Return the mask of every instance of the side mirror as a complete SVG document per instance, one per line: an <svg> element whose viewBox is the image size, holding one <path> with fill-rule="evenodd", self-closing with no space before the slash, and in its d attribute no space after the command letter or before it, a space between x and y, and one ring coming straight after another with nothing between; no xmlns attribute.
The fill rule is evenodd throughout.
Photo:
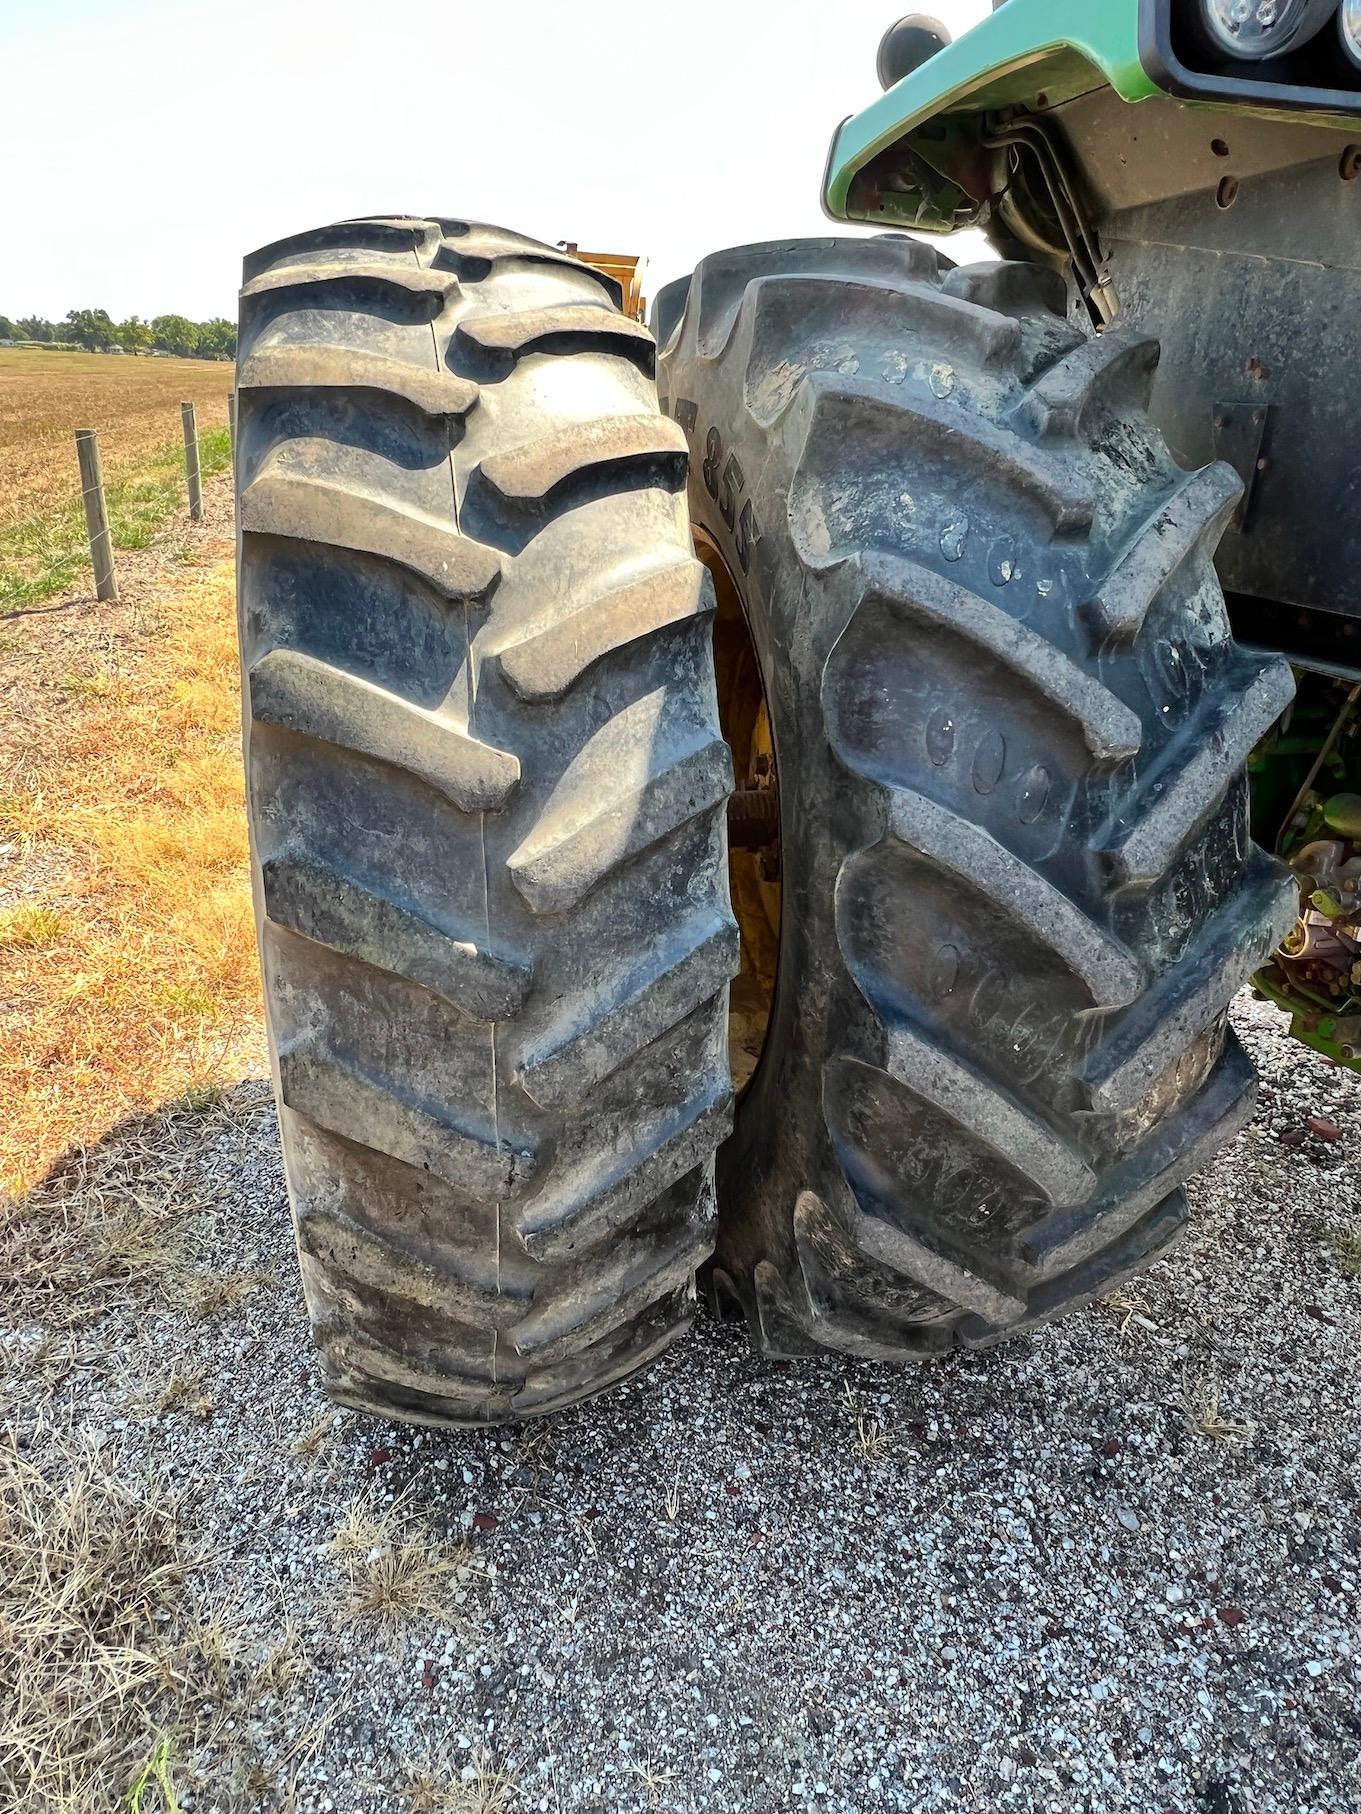
<svg viewBox="0 0 1361 1814"><path fill-rule="evenodd" d="M877 58L877 75L882 88L887 90L922 65L952 41L950 32L937 20L925 14L911 14L902 18L885 33L880 43Z"/></svg>

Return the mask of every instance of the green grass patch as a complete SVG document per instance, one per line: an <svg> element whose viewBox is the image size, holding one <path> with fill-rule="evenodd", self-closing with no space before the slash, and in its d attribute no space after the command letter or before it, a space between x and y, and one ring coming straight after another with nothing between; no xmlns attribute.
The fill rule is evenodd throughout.
<svg viewBox="0 0 1361 1814"><path fill-rule="evenodd" d="M78 493L61 506L0 533L0 611L21 610L76 591L94 589L83 508ZM170 446L137 471L106 482L106 503L115 551L146 548L164 522L188 501L182 445ZM200 465L205 479L229 468L231 461L230 431L224 427L205 431L200 438Z"/></svg>
<svg viewBox="0 0 1361 1814"><path fill-rule="evenodd" d="M21 904L0 911L0 947L42 949L54 943L62 934L63 924L59 914L47 907L35 904Z"/></svg>
<svg viewBox="0 0 1361 1814"><path fill-rule="evenodd" d="M197 1083L189 1086L180 1098L177 1107L185 1114L199 1116L210 1114L221 1105L225 1098L225 1091L222 1085L210 1083Z"/></svg>
<svg viewBox="0 0 1361 1814"><path fill-rule="evenodd" d="M1361 1224L1357 1224L1348 1230L1334 1233L1332 1237L1332 1245L1341 1270L1348 1277L1361 1278Z"/></svg>
<svg viewBox="0 0 1361 1814"><path fill-rule="evenodd" d="M152 1755L142 1767L129 1787L128 1804L129 1814L152 1814L153 1809L163 1810L165 1814L179 1814L181 1805L177 1798L171 1774L171 1741L167 1736L159 1740ZM154 1795L154 1800L147 1800L149 1794Z"/></svg>
<svg viewBox="0 0 1361 1814"><path fill-rule="evenodd" d="M153 999L158 1006L162 1006L175 1014L207 1019L217 1013L221 1006L220 999L210 990L200 985L187 985L176 983L167 983L153 991ZM205 1108L216 1106L217 1094L211 1103L197 1105L186 1096L185 1107L195 1112L204 1112Z"/></svg>

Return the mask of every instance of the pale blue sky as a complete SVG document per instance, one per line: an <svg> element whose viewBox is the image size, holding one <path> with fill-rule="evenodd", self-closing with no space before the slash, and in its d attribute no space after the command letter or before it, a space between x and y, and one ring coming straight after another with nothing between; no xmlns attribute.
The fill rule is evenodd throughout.
<svg viewBox="0 0 1361 1814"><path fill-rule="evenodd" d="M103 306L113 314L234 315L241 253L296 229L377 210L465 214L544 238L649 254L649 292L714 248L764 236L828 232L819 208L820 179L832 128L878 93L873 64L880 34L896 15L892 0L690 0L687 6L646 5L630 0L70 0L0 0L0 168L5 172L0 250L0 312L61 317L70 306ZM987 0L945 0L934 9L956 32L987 11Z"/></svg>

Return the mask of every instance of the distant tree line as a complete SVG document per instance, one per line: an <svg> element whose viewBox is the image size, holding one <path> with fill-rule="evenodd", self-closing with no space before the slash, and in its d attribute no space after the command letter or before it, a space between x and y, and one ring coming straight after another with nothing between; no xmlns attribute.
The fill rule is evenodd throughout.
<svg viewBox="0 0 1361 1814"><path fill-rule="evenodd" d="M161 315L148 322L135 315L116 323L104 309L72 309L60 324L37 317L12 319L0 313L0 340L34 341L43 344L75 345L88 350L118 350L135 355L153 350L185 357L228 360L236 356L237 326L223 317L197 323L177 314Z"/></svg>

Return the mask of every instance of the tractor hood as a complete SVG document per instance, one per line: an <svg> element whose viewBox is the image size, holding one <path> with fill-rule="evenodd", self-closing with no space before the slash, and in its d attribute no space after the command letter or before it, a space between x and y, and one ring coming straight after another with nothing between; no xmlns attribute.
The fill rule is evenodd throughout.
<svg viewBox="0 0 1361 1814"><path fill-rule="evenodd" d="M1246 65L1230 74L1197 72L1182 61L1174 48L1171 9L1183 0L1007 0L1005 4L839 126L831 145L823 191L823 208L833 219L946 233L981 224L990 198L994 161L984 142L997 115L1050 111L1079 96L1106 86L1130 104L1164 93L1210 109L1297 121L1303 110L1317 123L1356 132L1361 95L1267 79L1268 65Z"/></svg>

